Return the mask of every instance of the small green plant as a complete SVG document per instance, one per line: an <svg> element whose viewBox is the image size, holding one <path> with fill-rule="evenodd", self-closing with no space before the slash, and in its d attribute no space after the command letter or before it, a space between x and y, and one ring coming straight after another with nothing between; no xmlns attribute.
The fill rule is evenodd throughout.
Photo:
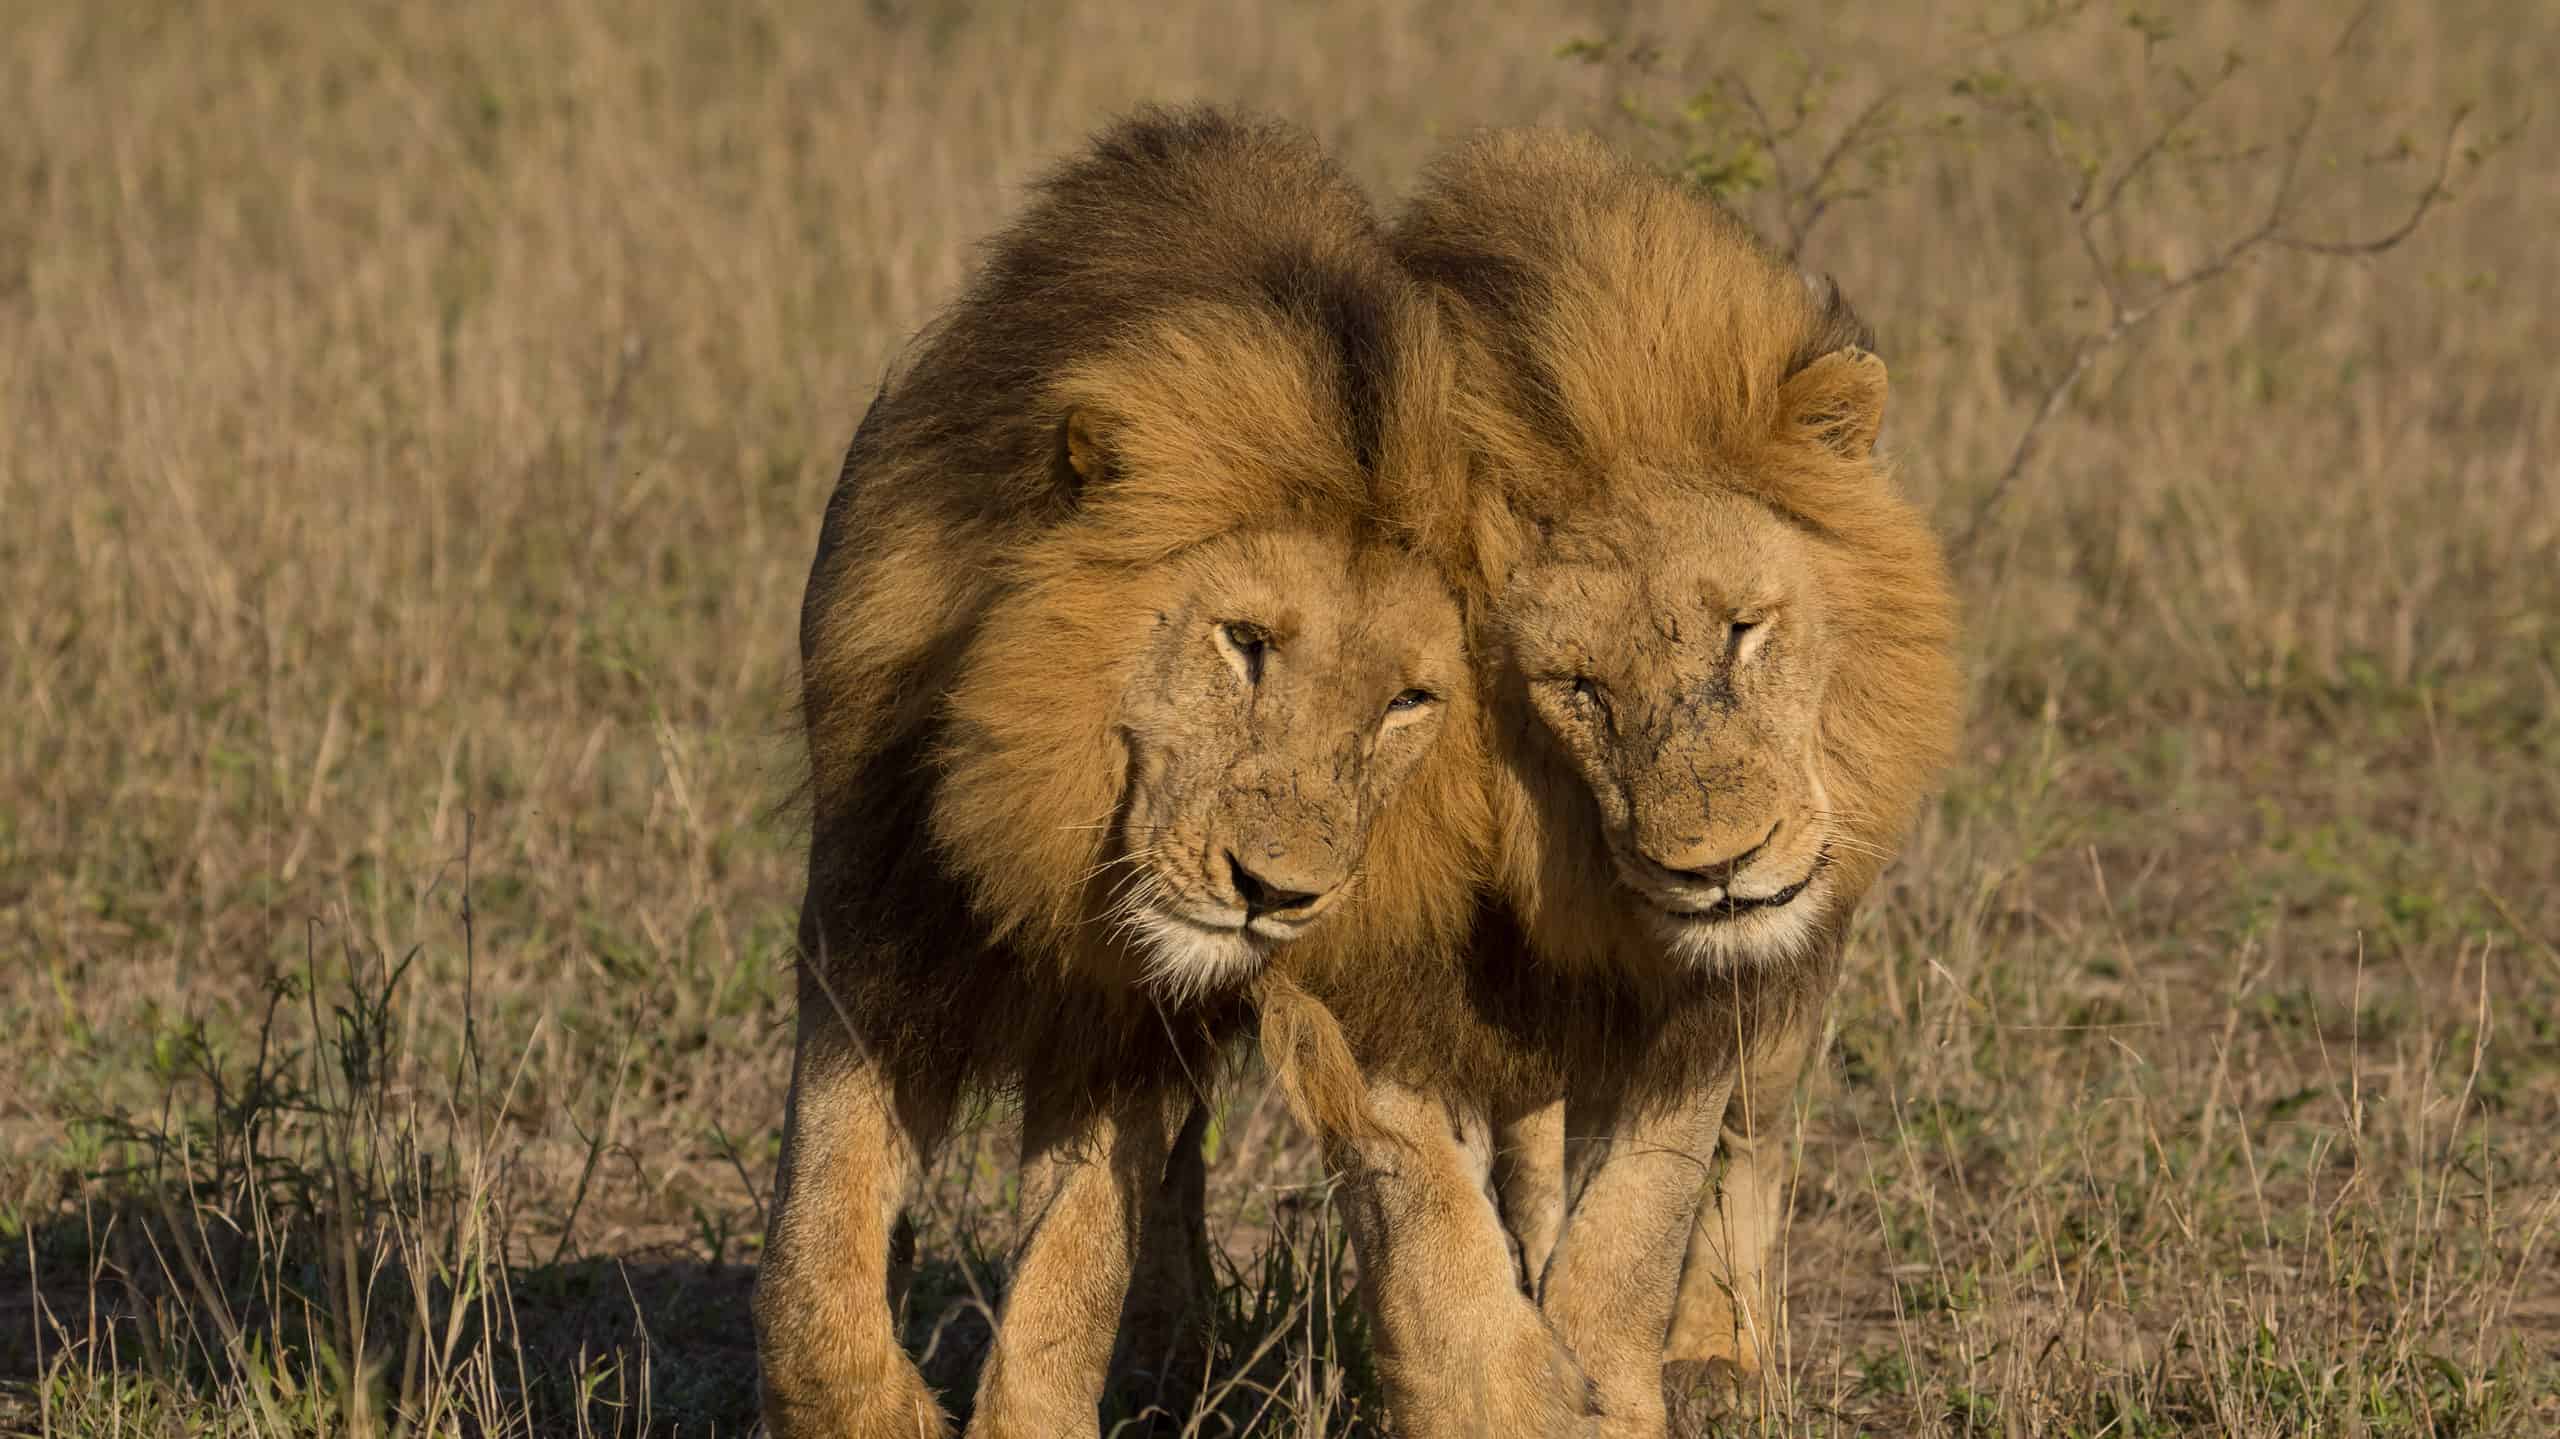
<svg viewBox="0 0 2560 1439"><path fill-rule="evenodd" d="M170 1097L158 1113L99 1112L77 1121L99 1157L82 1175L94 1224L89 1262L122 1299L83 1318L39 1306L38 1322L49 1341L48 1385L139 1355L134 1395L207 1395L250 1433L431 1433L564 1407L576 1429L627 1399L627 1360L613 1353L564 1368L527 1364L514 1293L520 1274L507 1252L509 1175L502 1145L511 1096L492 1089L468 1013L454 1052L439 1061L407 1050L407 984L423 951L391 957L344 944L326 965L315 925L300 970L270 974L256 1025L238 1043L214 1039L200 1022L170 1020L153 1036L149 1063ZM460 945L467 973L476 957L468 838L461 868ZM706 1220L706 1243L723 1248L727 1240Z"/></svg>

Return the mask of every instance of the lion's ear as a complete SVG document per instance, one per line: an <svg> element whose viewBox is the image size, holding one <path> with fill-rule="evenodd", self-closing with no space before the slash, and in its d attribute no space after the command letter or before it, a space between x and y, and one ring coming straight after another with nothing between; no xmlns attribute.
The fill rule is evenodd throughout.
<svg viewBox="0 0 2560 1439"><path fill-rule="evenodd" d="M1086 486L1107 478L1112 466L1111 457L1088 411L1079 407L1070 409L1059 425L1054 472L1062 493L1071 500L1079 497Z"/></svg>
<svg viewBox="0 0 2560 1439"><path fill-rule="evenodd" d="M1880 357L1862 347L1851 344L1814 358L1786 380L1780 392L1782 423L1848 458L1863 458L1873 453L1883 419L1888 387L1886 367Z"/></svg>

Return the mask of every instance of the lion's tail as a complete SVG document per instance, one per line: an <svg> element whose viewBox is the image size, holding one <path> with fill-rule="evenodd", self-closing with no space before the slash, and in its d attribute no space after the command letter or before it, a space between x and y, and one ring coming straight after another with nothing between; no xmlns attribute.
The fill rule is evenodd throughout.
<svg viewBox="0 0 2560 1439"><path fill-rule="evenodd" d="M1366 1084L1337 1019L1325 1005L1275 969L1266 969L1255 985L1255 1000L1260 1013L1260 1045L1265 1065L1295 1119L1330 1150L1341 1144L1358 1145L1388 1137L1368 1103Z"/></svg>

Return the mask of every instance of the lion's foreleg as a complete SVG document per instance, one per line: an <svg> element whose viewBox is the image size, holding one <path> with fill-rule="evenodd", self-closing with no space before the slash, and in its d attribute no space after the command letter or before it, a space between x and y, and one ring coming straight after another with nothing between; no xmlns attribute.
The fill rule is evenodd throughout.
<svg viewBox="0 0 2560 1439"><path fill-rule="evenodd" d="M1496 1125L1492 1172L1504 1223L1518 1243L1524 1288L1535 1295L1564 1223L1563 1165L1564 1101L1559 1099L1513 1114Z"/></svg>
<svg viewBox="0 0 2560 1439"><path fill-rule="evenodd" d="M1210 1115L1206 1103L1195 1100L1165 1163L1163 1178L1144 1213L1139 1256L1121 1325L1120 1351L1144 1401L1171 1409L1205 1380L1206 1336L1213 1317L1214 1272L1209 1252L1206 1210L1206 1168L1203 1143Z"/></svg>
<svg viewBox="0 0 2560 1439"><path fill-rule="evenodd" d="M1382 1082L1370 1087L1370 1106L1381 1136L1330 1144L1338 1166L1349 1174L1344 1206L1361 1268L1363 1296L1376 1320L1376 1358L1398 1432L1412 1439L1526 1439L1582 1433L1589 1394L1580 1372L1518 1284L1508 1240L1486 1188L1493 1142L1482 1115L1455 1112L1440 1097Z"/></svg>
<svg viewBox="0 0 2560 1439"><path fill-rule="evenodd" d="M1165 1176L1166 1162L1189 1097L1141 1096L1102 1103L1036 1092L1026 1097L1021 1196L1022 1218L1009 1289L968 1432L972 1439L1045 1439L1098 1432L1098 1412L1121 1313L1142 1242L1147 1207Z"/></svg>
<svg viewBox="0 0 2560 1439"><path fill-rule="evenodd" d="M1578 1092L1568 1104L1566 1154L1569 1210L1542 1287L1542 1305L1590 1378L1602 1418L1595 1432L1617 1439L1661 1435L1667 1422L1661 1385L1664 1347L1686 1252L1730 1086L1729 1080L1690 1091L1667 1103L1632 1112L1616 1104L1594 1105Z"/></svg>
<svg viewBox="0 0 2560 1439"><path fill-rule="evenodd" d="M1693 1227L1666 1351L1666 1389L1691 1406L1719 1407L1749 1396L1776 1348L1776 1305L1767 1270L1784 1228L1788 1143L1785 1123L1821 1027L1822 1005L1806 1005L1782 1028L1758 1036L1721 1122L1719 1173Z"/></svg>
<svg viewBox="0 0 2560 1439"><path fill-rule="evenodd" d="M754 1300L764 1417L775 1439L820 1435L869 1439L936 1439L950 1431L941 1410L900 1344L893 1313L891 1250L901 1212L949 1118L948 1086L893 1086L822 994L813 1001L804 985L801 1026L767 1242Z"/></svg>

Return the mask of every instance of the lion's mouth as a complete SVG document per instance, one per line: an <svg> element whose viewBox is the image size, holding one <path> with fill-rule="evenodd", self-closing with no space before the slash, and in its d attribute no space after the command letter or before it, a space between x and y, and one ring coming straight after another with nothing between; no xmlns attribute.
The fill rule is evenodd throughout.
<svg viewBox="0 0 2560 1439"><path fill-rule="evenodd" d="M1241 939L1268 948L1295 936L1297 929L1281 929L1266 918L1249 921L1235 914L1205 915L1167 906L1160 911L1164 918L1188 930L1197 932L1203 936L1224 939Z"/></svg>
<svg viewBox="0 0 2560 1439"><path fill-rule="evenodd" d="M1162 852L1141 853L1139 865L1124 879L1111 907L1112 937L1137 956L1145 984L1164 998L1188 1001L1247 984L1269 964L1277 951L1305 934L1316 917L1254 911L1249 905L1232 902L1188 866L1167 862Z"/></svg>
<svg viewBox="0 0 2560 1439"><path fill-rule="evenodd" d="M1265 955L1298 939L1313 926L1307 922L1288 923L1270 916L1260 916L1248 919L1237 916L1206 917L1169 910L1168 917L1176 923L1205 937L1241 941Z"/></svg>
<svg viewBox="0 0 2560 1439"><path fill-rule="evenodd" d="M1804 875L1792 883L1767 895L1745 896L1733 894L1729 887L1717 889L1714 897L1699 903L1659 892L1651 886L1634 886L1653 906L1672 917L1691 924L1714 925L1737 922L1748 917L1781 910L1805 894L1829 866L1832 858L1828 845L1818 850Z"/></svg>

